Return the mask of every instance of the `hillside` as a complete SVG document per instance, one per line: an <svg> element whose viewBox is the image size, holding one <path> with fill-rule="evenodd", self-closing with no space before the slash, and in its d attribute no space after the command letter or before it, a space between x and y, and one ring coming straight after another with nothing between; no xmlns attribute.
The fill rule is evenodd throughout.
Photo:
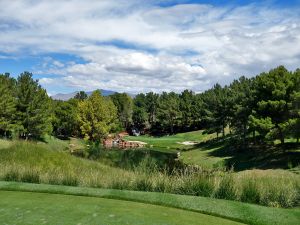
<svg viewBox="0 0 300 225"><path fill-rule="evenodd" d="M74 139L63 141L48 137L47 142L11 141L0 141L0 180L50 184L120 189L159 192L200 196L249 202L263 205L281 207L292 207L300 205L298 198L300 191L299 175L287 170L248 170L239 172L227 171L223 163L215 163L214 157L208 154L200 157L199 164L206 163L206 167L184 166L175 159L173 169L168 171L167 167L172 161L168 160L168 154L173 157L167 150L174 151L165 147L163 151L155 151L155 147L146 149L118 150L106 150L96 147L88 148L81 140ZM193 140L197 133L191 133L190 139L188 133L177 135L176 140ZM78 157L71 155L71 151L86 152ZM170 141L171 137L166 137L163 142L166 147L166 140ZM80 158L85 155L91 159ZM185 146L183 151L190 152ZM221 156L219 161L225 161ZM150 139L152 137L139 137Z"/></svg>

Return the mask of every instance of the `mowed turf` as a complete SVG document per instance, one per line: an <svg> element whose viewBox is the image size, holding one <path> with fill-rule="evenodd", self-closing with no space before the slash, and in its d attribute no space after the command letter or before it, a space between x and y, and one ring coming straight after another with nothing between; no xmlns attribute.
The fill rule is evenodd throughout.
<svg viewBox="0 0 300 225"><path fill-rule="evenodd" d="M185 145L181 143L187 141L197 142L201 142L209 140L215 136L214 134L203 134L203 130L198 130L200 131L195 131L183 133L179 133L175 135L164 136L160 137L147 136L147 135L135 137L136 136L129 136L125 138L126 140L137 141L141 141L147 143L147 146L151 146L151 148L158 150L169 152L176 152L179 150L184 150L191 149L194 147L191 145Z"/></svg>
<svg viewBox="0 0 300 225"><path fill-rule="evenodd" d="M76 187L57 185L34 184L13 182L6 182L0 181L0 192L5 191L39 193L55 194L77 196L88 196L94 198L114 199L138 203L136 202L152 205L157 205L190 211L218 217L253 225L299 225L300 217L300 208L287 209L267 207L233 201L193 196L179 195L163 193L147 192L131 191L107 189L91 188ZM35 206L35 201L29 206L31 208ZM21 197L18 201L22 201ZM149 210L144 213L149 213ZM55 207L56 203L52 205ZM11 201L9 204L13 204ZM182 222L181 224L186 224Z"/></svg>
<svg viewBox="0 0 300 225"><path fill-rule="evenodd" d="M195 212L161 206L119 200L90 197L42 193L6 191L0 191L0 224L12 224L54 224L58 225L61 224L65 225L70 224L86 224L90 225L97 224L118 224L123 225L128 224L133 225L137 224L146 225L148 224L181 225L187 224L207 225L217 224L222 225L237 225L242 223L236 222L217 217L207 215Z"/></svg>

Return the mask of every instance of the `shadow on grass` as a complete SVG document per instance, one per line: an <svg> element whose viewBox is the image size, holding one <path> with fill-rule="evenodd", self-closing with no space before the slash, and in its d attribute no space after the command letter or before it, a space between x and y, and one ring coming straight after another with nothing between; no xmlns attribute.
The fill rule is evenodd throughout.
<svg viewBox="0 0 300 225"><path fill-rule="evenodd" d="M237 148L230 137L227 137L216 140L216 139L201 143L188 150L210 151L206 154L211 157L217 157L224 158L224 165L228 168L232 168L236 171L239 171L251 169L292 169L300 166L300 145L296 143L287 143L283 145L270 145L266 144L254 145L250 145L246 148Z"/></svg>

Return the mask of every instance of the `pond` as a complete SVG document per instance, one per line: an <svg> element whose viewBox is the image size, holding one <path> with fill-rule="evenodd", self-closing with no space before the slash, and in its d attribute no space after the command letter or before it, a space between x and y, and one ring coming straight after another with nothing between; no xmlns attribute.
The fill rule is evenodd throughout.
<svg viewBox="0 0 300 225"><path fill-rule="evenodd" d="M106 149L108 148L99 147L89 152L89 158L93 160L99 161L105 164L126 169L133 169L141 165L146 160L148 160L152 166L155 164L156 168L160 170L164 170L171 171L175 169L182 168L183 164L179 161L177 157L177 153L171 152L170 153L157 150L153 148L131 148L127 149L113 148Z"/></svg>

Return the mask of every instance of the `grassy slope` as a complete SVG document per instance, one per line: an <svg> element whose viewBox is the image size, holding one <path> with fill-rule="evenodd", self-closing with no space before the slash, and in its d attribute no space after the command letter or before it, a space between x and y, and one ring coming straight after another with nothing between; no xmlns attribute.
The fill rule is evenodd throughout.
<svg viewBox="0 0 300 225"><path fill-rule="evenodd" d="M33 192L56 193L72 195L89 196L117 199L148 203L184 209L222 217L231 219L249 224L266 225L270 224L271 225L293 225L299 224L300 218L300 209L287 209L271 208L255 205L231 201L212 199L208 198L168 194L140 192L113 190L105 189L83 188L52 185L31 184L11 182L0 182L0 190L21 191ZM61 203L65 201L58 200L48 202L42 200L42 202L55 210L54 206L58 201L62 211L64 207ZM18 208L16 201L11 201L4 206L11 207ZM9 218L15 218L15 210L7 212ZM115 214L114 208L118 208L120 205L114 203L113 209L106 213ZM97 200L90 199L89 202L96 202ZM80 207L77 204L73 204L72 209L77 206ZM197 224L201 224L201 220L197 220ZM125 209L130 203L125 203ZM161 219L161 214L158 214L158 219ZM223 224L219 222L212 223L213 224ZM144 211L143 216L147 217ZM175 221L169 224L176 224ZM88 210L90 216L92 212ZM63 213L69 212L71 210L68 210ZM158 210L153 208L154 212ZM129 214L133 213L131 209ZM102 214L106 217L108 214ZM177 221L183 224L181 220ZM152 222L156 220L148 220ZM0 196L5 197L5 194ZM67 208L69 203L66 203ZM50 212L54 212L50 209L49 207ZM194 220L195 217L190 217ZM0 205L3 204L1 200Z"/></svg>
<svg viewBox="0 0 300 225"><path fill-rule="evenodd" d="M213 156L211 153L217 150L222 147L222 145L201 147L197 145L184 145L179 143L187 141L193 141L199 143L209 141L217 136L214 134L203 134L203 131L192 131L194 132L180 133L175 135L159 137L144 136L134 137L131 136L126 138L128 140L134 140L146 142L148 145L152 145L155 150L157 149L168 152L176 152L181 151L181 155L180 159L186 164L199 165L202 167L209 169L216 167L222 166L229 157L225 156Z"/></svg>
<svg viewBox="0 0 300 225"><path fill-rule="evenodd" d="M52 224L121 224L119 225L129 224L133 225L138 224L145 225L149 224L180 225L188 225L192 224L207 225L215 224L226 225L242 224L240 223L208 215L179 209L133 202L119 200L78 196L69 196L56 194L38 193L28 193L5 191L0 191L0 196L1 200L0 205L0 222L7 224L44 224L42 223Z"/></svg>
<svg viewBox="0 0 300 225"><path fill-rule="evenodd" d="M33 179L36 173L40 174L40 182L47 183L89 186L105 186L105 179L101 179L104 177L112 177L117 179L118 175L126 178L126 177L130 176L130 172L109 166L93 161L72 156L68 152L62 151L70 144L64 145L63 144L59 150L60 145L55 142L61 142L55 139L54 144L23 142L25 141L10 143L10 148L0 148L0 179L5 179L6 174L24 174L24 170L28 171L29 169L28 179L33 177L31 182L38 182Z"/></svg>
<svg viewBox="0 0 300 225"><path fill-rule="evenodd" d="M237 152L232 149L230 145L226 145L226 141L214 142L216 141L210 141L215 138L215 134L205 134L201 131L193 131L195 132L180 133L175 135L160 137L143 136L137 137L127 137L128 140L137 140L145 142L154 147L151 147L155 150L159 149L168 152L176 152L181 151L180 160L186 164L197 165L207 169L221 167L225 165L229 166L233 165L236 170L241 170L257 168L264 169L290 169L291 171L300 173L300 147L291 142L292 140L286 140L287 144L283 148L279 146L263 148L253 151ZM187 146L179 143L185 141L195 141L200 144Z"/></svg>

